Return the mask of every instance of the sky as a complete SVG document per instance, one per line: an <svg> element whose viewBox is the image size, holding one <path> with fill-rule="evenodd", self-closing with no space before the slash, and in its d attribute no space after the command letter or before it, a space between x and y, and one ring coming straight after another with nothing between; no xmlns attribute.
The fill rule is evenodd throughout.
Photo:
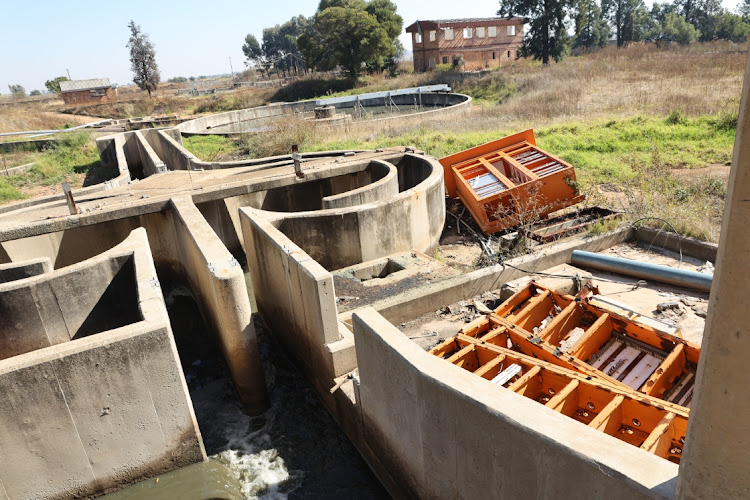
<svg viewBox="0 0 750 500"><path fill-rule="evenodd" d="M85 0L38 0L31 4L15 1L4 2L0 19L0 93L8 94L8 84L20 84L29 92L35 89L45 91L44 82L58 76L70 76L73 80L108 77L112 83L124 85L132 82L127 44L130 34L127 26L132 18L148 34L156 50L156 58L163 81L176 76L200 76L242 71L245 67L241 48L248 32L260 40L263 28L281 24L296 15L313 16L319 0L236 1L218 0L184 0L180 2L129 0L122 2L109 2ZM453 0L393 0L404 20L404 28L418 19L439 19L494 16L499 6L498 0L471 0L460 2ZM733 11L740 0L723 0L723 6ZM411 51L411 39L403 33L400 38L407 51Z"/></svg>

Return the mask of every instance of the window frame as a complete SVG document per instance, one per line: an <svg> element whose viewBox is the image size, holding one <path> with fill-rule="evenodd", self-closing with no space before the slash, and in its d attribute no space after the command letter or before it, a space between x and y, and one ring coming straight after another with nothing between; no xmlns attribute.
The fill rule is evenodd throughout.
<svg viewBox="0 0 750 500"><path fill-rule="evenodd" d="M420 32L416 32L415 34L414 43L417 44L421 44L423 41L422 35Z"/></svg>
<svg viewBox="0 0 750 500"><path fill-rule="evenodd" d="M486 28L484 27L478 27L474 30L476 30L476 38L485 38L486 34ZM480 35L480 31L481 29L481 33Z"/></svg>
<svg viewBox="0 0 750 500"><path fill-rule="evenodd" d="M469 27L465 28L463 28L463 38L466 39L472 39L473 37L473 28ZM467 35L468 32L468 37Z"/></svg>
<svg viewBox="0 0 750 500"><path fill-rule="evenodd" d="M507 25L506 28L506 34L509 36L515 36L516 34L516 26L514 25Z"/></svg>
<svg viewBox="0 0 750 500"><path fill-rule="evenodd" d="M489 26L488 28L488 32L487 36L490 38L498 37L497 36L497 27L495 26Z"/></svg>
<svg viewBox="0 0 750 500"><path fill-rule="evenodd" d="M430 42L434 42L436 39L437 38L435 30L430 30L429 32L429 36L428 38Z"/></svg>
<svg viewBox="0 0 750 500"><path fill-rule="evenodd" d="M453 28L446 28L444 32L444 38L447 40L454 40L455 38L455 33Z"/></svg>

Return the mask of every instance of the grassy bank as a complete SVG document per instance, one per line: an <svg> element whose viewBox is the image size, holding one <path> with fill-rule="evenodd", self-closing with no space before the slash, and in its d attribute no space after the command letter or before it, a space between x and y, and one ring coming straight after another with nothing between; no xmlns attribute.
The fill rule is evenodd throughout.
<svg viewBox="0 0 750 500"><path fill-rule="evenodd" d="M69 182L72 188L77 188L101 182L114 176L116 172L103 168L99 160L98 150L92 137L87 132L71 132L58 136L56 144L43 152L27 154L23 160L27 162L34 162L33 166L24 172L9 176L0 176L0 203L21 199L27 196L52 193L60 191L59 184L63 182Z"/></svg>

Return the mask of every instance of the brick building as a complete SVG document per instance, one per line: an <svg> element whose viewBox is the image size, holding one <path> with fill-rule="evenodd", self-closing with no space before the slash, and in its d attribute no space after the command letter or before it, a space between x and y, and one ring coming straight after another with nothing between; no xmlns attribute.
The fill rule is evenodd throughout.
<svg viewBox="0 0 750 500"><path fill-rule="evenodd" d="M406 32L411 33L415 72L431 71L437 64L452 64L453 56L462 56L465 62L465 70L475 70L498 66L515 60L523 41L523 26L525 19L516 17L510 18L482 18L417 21L406 28Z"/></svg>
<svg viewBox="0 0 750 500"><path fill-rule="evenodd" d="M60 81L61 95L66 105L72 105L102 102L108 102L114 100L117 91L112 87L108 78L67 81Z"/></svg>

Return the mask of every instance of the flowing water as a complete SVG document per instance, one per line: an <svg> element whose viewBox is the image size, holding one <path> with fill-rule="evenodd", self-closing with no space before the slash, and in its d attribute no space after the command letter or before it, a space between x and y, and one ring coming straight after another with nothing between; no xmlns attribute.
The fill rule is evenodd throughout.
<svg viewBox="0 0 750 500"><path fill-rule="evenodd" d="M272 407L260 416L250 417L243 413L229 378L227 369L219 350L203 323L197 305L187 289L167 283L162 283L175 338L206 450L213 462L190 467L190 481L151 479L138 484L136 496L116 498L233 498L211 494L204 496L196 490L196 485L229 485L238 480L241 498L388 498L387 493L348 439L335 423L306 380L282 350L260 319L255 318L265 376Z"/></svg>

